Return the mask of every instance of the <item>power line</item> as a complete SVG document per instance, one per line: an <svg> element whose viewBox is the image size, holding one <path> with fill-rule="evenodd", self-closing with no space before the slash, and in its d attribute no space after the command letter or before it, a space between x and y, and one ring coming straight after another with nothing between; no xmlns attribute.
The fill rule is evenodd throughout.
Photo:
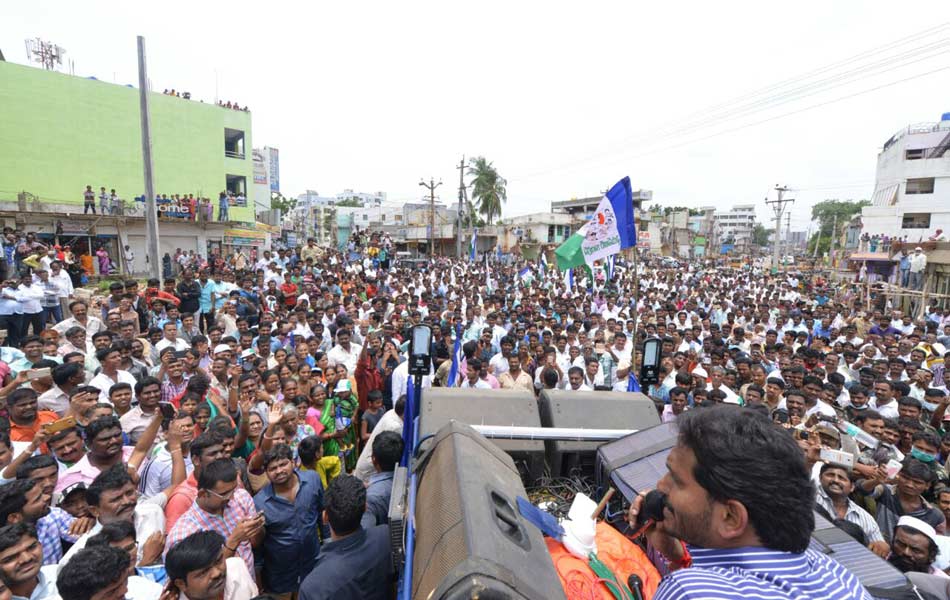
<svg viewBox="0 0 950 600"><path fill-rule="evenodd" d="M522 180L573 167L598 159L615 151L617 146L645 137L672 136L714 126L801 99L870 77L886 73L937 57L949 51L950 38L944 38L924 44L832 76L743 105L731 106L737 103L789 85L853 62L915 41L947 28L950 23L945 23L879 47L815 70L798 77L788 79L760 90L695 113L696 118L678 119L666 125L633 135L613 143L605 150L570 163L514 178L509 181ZM906 81L916 77L912 77L899 81Z"/></svg>

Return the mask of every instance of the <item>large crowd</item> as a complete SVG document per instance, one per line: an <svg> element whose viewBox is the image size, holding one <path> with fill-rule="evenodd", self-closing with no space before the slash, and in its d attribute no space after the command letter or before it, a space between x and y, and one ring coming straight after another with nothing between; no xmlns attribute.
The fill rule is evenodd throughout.
<svg viewBox="0 0 950 600"><path fill-rule="evenodd" d="M664 423L725 403L793 438L815 482L814 507L901 570L943 577L950 566L950 538L944 537L950 512L950 436L946 368L950 363L950 311L936 303L900 308L863 286L829 281L817 273L777 272L696 262L680 269L665 269L645 255L638 265L618 258L608 276L579 270L571 277L514 256L479 262L434 256L423 269L399 265L387 235L357 231L343 253L307 244L257 257L186 257L162 280L114 279L105 296L79 293L56 260L10 269L0 293L0 372L5 413L0 425L0 599L207 599L248 600L263 593L279 599L393 598L395 581L387 524L393 472L403 453L402 424L409 378L407 356L411 327L431 325L433 368L422 386L575 390L592 394L636 389L643 340L656 336L662 343L659 383L642 386Z"/></svg>

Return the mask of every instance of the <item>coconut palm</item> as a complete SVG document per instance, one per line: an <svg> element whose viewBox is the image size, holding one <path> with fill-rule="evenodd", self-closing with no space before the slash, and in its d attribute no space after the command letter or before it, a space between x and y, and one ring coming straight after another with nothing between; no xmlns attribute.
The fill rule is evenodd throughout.
<svg viewBox="0 0 950 600"><path fill-rule="evenodd" d="M494 217L501 217L501 205L507 200L506 180L500 176L493 164L483 157L476 157L468 169L468 174L473 177L470 184L472 188L472 198L477 204L479 212L484 215L487 223L492 225Z"/></svg>

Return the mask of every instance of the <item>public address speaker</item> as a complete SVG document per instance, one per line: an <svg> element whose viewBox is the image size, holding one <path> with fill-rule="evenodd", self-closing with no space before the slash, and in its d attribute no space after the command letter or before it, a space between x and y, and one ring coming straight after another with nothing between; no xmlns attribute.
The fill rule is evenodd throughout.
<svg viewBox="0 0 950 600"><path fill-rule="evenodd" d="M416 498L412 596L414 600L459 600L473 598L506 598L528 600L555 600L566 598L541 534L535 526L524 520L517 507L517 496L527 496L512 458L467 425L452 420L423 445L424 453L418 460L420 472Z"/></svg>

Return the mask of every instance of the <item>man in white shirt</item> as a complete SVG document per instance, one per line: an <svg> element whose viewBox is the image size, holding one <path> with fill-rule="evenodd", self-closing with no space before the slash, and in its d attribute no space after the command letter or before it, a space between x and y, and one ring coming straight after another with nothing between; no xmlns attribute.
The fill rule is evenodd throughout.
<svg viewBox="0 0 950 600"><path fill-rule="evenodd" d="M118 383L129 383L134 388L137 380L129 372L119 369L122 361L121 354L116 346L98 349L95 356L101 365L101 371L90 381L90 385L100 390L99 402L110 404L109 391L112 386ZM135 402L134 390L133 392L133 402Z"/></svg>
<svg viewBox="0 0 950 600"><path fill-rule="evenodd" d="M488 382L480 378L481 361L476 358L472 358L467 361L466 377L461 383L459 387L463 388L491 390L492 388Z"/></svg>
<svg viewBox="0 0 950 600"><path fill-rule="evenodd" d="M168 580L180 591L179 600L203 600L209 598L218 598L222 600L250 600L258 595L258 589L244 561L240 556L224 557L224 538L215 531L202 531L192 534L168 550L165 563Z"/></svg>
<svg viewBox="0 0 950 600"><path fill-rule="evenodd" d="M43 288L38 285L33 285L32 279L32 275L24 275L21 279L21 283L17 289L16 296L19 301L22 312L22 323L21 334L26 335L28 327L32 327L33 331L33 335L39 335L44 330L42 301L44 297L44 293Z"/></svg>
<svg viewBox="0 0 950 600"><path fill-rule="evenodd" d="M57 331L62 335L73 326L80 326L86 331L86 342L87 346L92 346L92 338L95 334L107 329L99 318L88 314L88 304L82 300L74 300L68 307L73 317L64 320L52 328Z"/></svg>
<svg viewBox="0 0 950 600"><path fill-rule="evenodd" d="M330 350L327 355L328 361L330 366L335 366L342 363L347 369L348 373L353 374L355 371L358 359L362 351L362 347L356 344L351 343L349 330L342 328L337 331L337 345Z"/></svg>
<svg viewBox="0 0 950 600"><path fill-rule="evenodd" d="M176 322L170 321L163 324L163 339L158 342L155 347L156 351L160 353L165 347L171 347L178 351L183 351L189 349L189 344L184 340L178 337L178 328Z"/></svg>
<svg viewBox="0 0 950 600"><path fill-rule="evenodd" d="M926 255L922 253L922 248L919 246L915 248L914 254L910 257L910 284L911 288L920 290L922 288L924 271L926 270L927 260Z"/></svg>

